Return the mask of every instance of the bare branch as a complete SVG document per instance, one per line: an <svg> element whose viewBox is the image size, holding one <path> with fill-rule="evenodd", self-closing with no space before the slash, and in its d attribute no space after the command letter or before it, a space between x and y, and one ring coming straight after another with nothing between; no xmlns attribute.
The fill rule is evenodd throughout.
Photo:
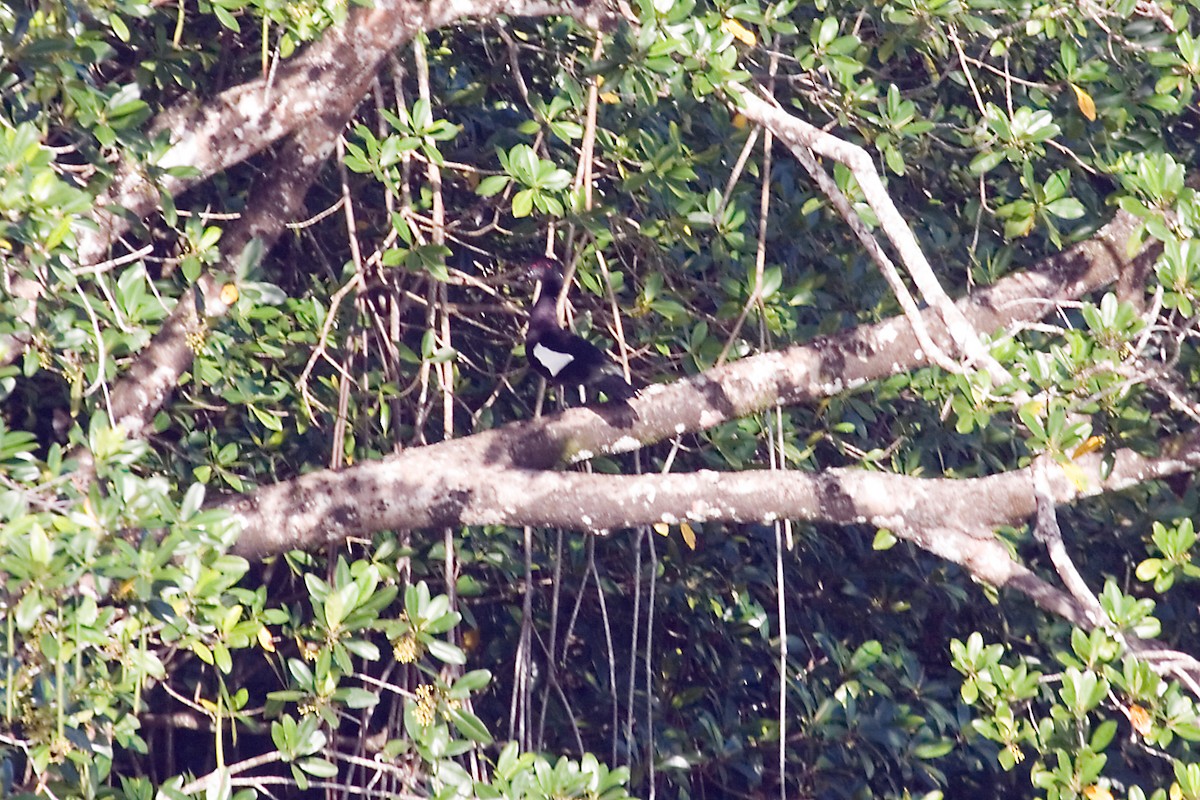
<svg viewBox="0 0 1200 800"><path fill-rule="evenodd" d="M990 354L980 341L979 335L970 322L946 295L908 224L893 203L868 153L860 147L823 131L743 88L737 87L741 108L746 117L767 127L789 147L801 162L812 166L812 152L830 158L847 166L855 176L879 222L926 302L935 309L957 348L972 362L983 367L992 379L993 386L1003 386L1011 381L1011 376ZM930 357L937 357L939 351L936 346ZM897 294L903 303L905 291ZM913 316L911 307L905 312Z"/></svg>
<svg viewBox="0 0 1200 800"><path fill-rule="evenodd" d="M1040 458L1032 467L1033 485L1036 501L1036 522L1034 528L1034 537L1045 546L1052 563L1070 594L1086 610L1090 626L1103 626L1107 620L1097 598L1089 588L1068 554L1057 520L1054 499L1051 491L1048 473L1052 467L1046 458Z"/></svg>
<svg viewBox="0 0 1200 800"><path fill-rule="evenodd" d="M470 525L551 526L585 530L603 530L679 520L766 523L779 519L883 527L950 561L966 566L991 583L1003 585L1010 575L984 562L994 557L974 542L991 543L996 527L1020 524L1038 511L1028 468L977 479L927 479L858 470L834 469L819 473L757 471L655 475L596 475L531 468L479 447L522 428L545 433L565 414L490 432L411 449L390 458L337 471L318 471L226 501L245 529L234 551L249 557L260 557L296 548L307 548L385 529ZM1081 489L1060 472L1047 476L1045 491L1057 504L1119 490L1160 477L1194 470L1200 463L1200 432L1173 440L1169 454L1151 459L1126 449L1116 452L1110 471L1105 472L1102 453L1088 454L1073 462L1088 483Z"/></svg>

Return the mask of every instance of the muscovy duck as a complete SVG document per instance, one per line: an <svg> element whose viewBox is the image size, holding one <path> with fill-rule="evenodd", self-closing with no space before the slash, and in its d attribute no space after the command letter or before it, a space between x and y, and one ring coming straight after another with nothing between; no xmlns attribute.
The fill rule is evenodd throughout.
<svg viewBox="0 0 1200 800"><path fill-rule="evenodd" d="M582 386L596 389L604 393L611 401L626 401L635 394L635 389L624 377L619 367L605 352L581 337L560 326L556 306L563 284L562 265L555 259L543 257L535 260L530 267L530 277L540 281L540 291L531 309L526 339L525 353L531 367L549 383L570 387Z"/></svg>

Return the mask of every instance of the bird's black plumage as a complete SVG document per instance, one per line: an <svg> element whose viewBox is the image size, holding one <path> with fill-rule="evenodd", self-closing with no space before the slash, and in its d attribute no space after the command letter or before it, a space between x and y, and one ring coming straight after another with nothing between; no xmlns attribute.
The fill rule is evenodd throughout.
<svg viewBox="0 0 1200 800"><path fill-rule="evenodd" d="M584 386L600 390L611 400L624 401L634 395L634 387L624 379L617 366L601 349L579 336L563 328L559 323L556 306L563 284L561 264L555 259L541 258L531 264L530 275L541 282L540 292L531 309L526 341L526 356L532 368L548 382L570 387Z"/></svg>

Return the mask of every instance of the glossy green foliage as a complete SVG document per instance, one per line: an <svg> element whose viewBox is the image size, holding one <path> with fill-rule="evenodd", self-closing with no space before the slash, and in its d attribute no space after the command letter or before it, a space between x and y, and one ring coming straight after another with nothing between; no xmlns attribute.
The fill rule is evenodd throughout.
<svg viewBox="0 0 1200 800"><path fill-rule="evenodd" d="M1200 66L1195 3L932 0L707 3L641 0L599 35L570 18L484 20L436 31L398 51L345 133L341 161L315 169L306 213L268 254L222 250L272 161L266 153L219 173L140 222L98 267L74 262L93 202L121 161L154 178L170 132L149 136L152 118L266 75L348 13L348 3L223 0L187 4L119 1L0 7L0 796L43 789L60 797L250 797L255 776L307 793L368 784L389 795L597 798L730 796L909 797L1200 797L1195 697L1125 650L1122 636L1158 636L1186 651L1200 636L1195 614L1195 488L1149 484L1059 510L1068 546L1108 619L1088 634L871 527L709 525L592 537L536 532L500 527L390 533L256 565L227 555L232 523L203 500L531 417L537 390L520 361L524 260L548 241L575 266L574 328L616 349L616 308L634 376L651 383L898 315L900 305L839 214L784 147L763 156L763 138L731 98L732 84L767 88L786 110L866 150L951 295L986 286L1092 234L1118 207L1140 220L1130 248L1157 247L1143 284L1086 297L1031 327L984 333L1013 382L999 387L982 371L914 370L643 450L642 469L859 468L922 477L980 477L1018 468L1044 453L1066 468L1084 452L1160 451L1164 437L1190 428L1195 405L1156 379L1167 364L1185 388L1200 382L1194 330L1200 283L1196 94ZM237 290L228 313L189 333L194 357L142 442L127 442L109 427L110 394L191 285L206 272ZM869 230L879 221L854 173L826 159L821 164ZM531 657L528 749L512 743L518 658ZM1022 563L1055 579L1027 529L997 532ZM633 472L633 459L595 459L596 470ZM95 481L80 480L80 446L94 454Z"/></svg>
<svg viewBox="0 0 1200 800"><path fill-rule="evenodd" d="M250 645L261 626L262 595L237 585L248 569L246 560L222 554L235 532L224 512L201 509L205 487L195 483L179 496L163 478L144 474L147 447L125 440L97 422L85 438L70 444L87 446L93 454L96 480L82 497L68 478L76 464L55 444L44 460L35 455L32 436L0 428L0 448L9 478L0 496L0 573L4 578L0 601L5 629L0 644L0 698L5 730L20 734L19 751L7 740L3 762L4 793L13 793L17 752L23 753L31 768L64 791L96 792L109 781L115 751L147 752L137 716L147 710L154 686L182 663L195 659L212 667L214 680L201 702L235 715L246 693L225 683L236 651Z"/></svg>

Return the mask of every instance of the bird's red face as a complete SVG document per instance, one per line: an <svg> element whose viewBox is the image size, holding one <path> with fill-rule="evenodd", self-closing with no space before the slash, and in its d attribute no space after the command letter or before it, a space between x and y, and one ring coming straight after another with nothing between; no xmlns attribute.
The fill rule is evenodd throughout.
<svg viewBox="0 0 1200 800"><path fill-rule="evenodd" d="M561 264L555 259L547 257L540 257L533 260L528 267L528 276L531 280L540 281L544 281L548 275L555 275L561 273Z"/></svg>

